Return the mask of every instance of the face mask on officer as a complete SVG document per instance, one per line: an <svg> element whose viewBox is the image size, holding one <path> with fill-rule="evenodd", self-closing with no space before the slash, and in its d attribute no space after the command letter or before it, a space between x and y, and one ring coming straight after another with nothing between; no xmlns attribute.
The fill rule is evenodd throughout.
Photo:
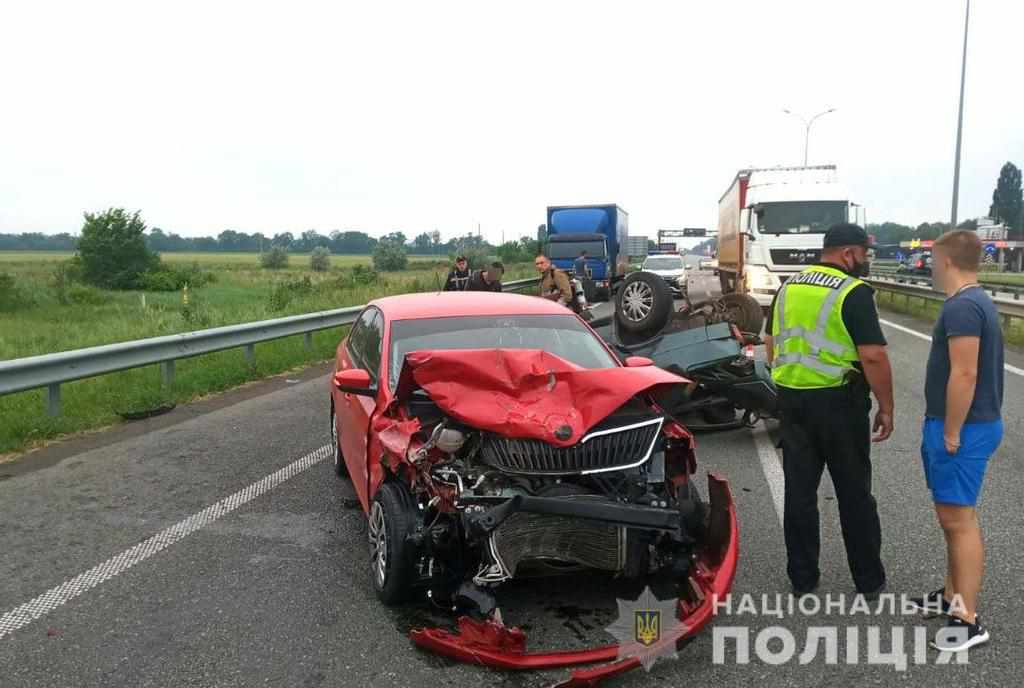
<svg viewBox="0 0 1024 688"><path fill-rule="evenodd" d="M868 264L866 252L863 248L857 247L849 247L843 252L844 267L850 276L857 277L865 277L868 273Z"/></svg>

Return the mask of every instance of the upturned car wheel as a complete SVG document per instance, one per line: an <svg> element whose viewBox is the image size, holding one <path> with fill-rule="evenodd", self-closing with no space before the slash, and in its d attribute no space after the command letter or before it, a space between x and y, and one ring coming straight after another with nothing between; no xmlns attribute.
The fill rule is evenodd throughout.
<svg viewBox="0 0 1024 688"><path fill-rule="evenodd" d="M672 316L673 302L671 290L660 276L646 272L640 271L632 273L626 277L616 296L615 303L615 312L619 325L626 331L651 337L655 336L665 328Z"/></svg>
<svg viewBox="0 0 1024 688"><path fill-rule="evenodd" d="M374 497L369 513L368 534L372 582L378 598L386 605L395 605L404 602L411 596L414 577L413 566L414 562L413 547L407 539L413 530L416 511L412 496L404 485L396 482L385 482Z"/></svg>
<svg viewBox="0 0 1024 688"><path fill-rule="evenodd" d="M349 475L346 463L340 445L340 439L337 428L337 419L335 411L332 404L331 413L331 438L333 453L333 470L338 477L347 479Z"/></svg>
<svg viewBox="0 0 1024 688"><path fill-rule="evenodd" d="M765 316L761 307L754 298L746 294L731 293L721 296L721 302L728 314L728 319L743 332L759 334L762 330Z"/></svg>

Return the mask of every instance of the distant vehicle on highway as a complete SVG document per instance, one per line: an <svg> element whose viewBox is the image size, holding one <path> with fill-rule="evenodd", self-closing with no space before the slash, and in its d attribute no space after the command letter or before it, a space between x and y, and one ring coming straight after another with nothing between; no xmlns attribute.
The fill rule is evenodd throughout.
<svg viewBox="0 0 1024 688"><path fill-rule="evenodd" d="M546 253L556 267L567 272L573 271L575 262L583 250L587 252L587 275L577 276L592 280L593 288L588 295L589 301L600 301L609 299L614 284L626 273L628 266L627 244L628 230L628 213L613 203L604 205L552 206L547 208L547 218Z"/></svg>
<svg viewBox="0 0 1024 688"><path fill-rule="evenodd" d="M661 639L684 641L708 623L731 588L735 573L738 537L734 507L727 481L709 474L709 501L699 495L694 479L697 468L692 434L654 402L653 393L674 392L687 381L637 356L620 359L581 318L560 305L540 298L505 293L452 292L388 297L370 302L339 346L329 394L335 473L350 478L368 522L370 577L378 599L395 606L418 594L460 614L457 633L445 628L417 629L410 634L417 645L459 660L503 668L538 669L617 660L620 647L526 654L523 631L503 625L494 590L513 578L591 571L643 581L660 581L681 593L679 623L661 625ZM614 662L589 671L593 678L617 674L622 668Z"/></svg>
<svg viewBox="0 0 1024 688"><path fill-rule="evenodd" d="M900 265L897 270L899 273L932 276L932 252L929 250L911 252L907 257Z"/></svg>
<svg viewBox="0 0 1024 688"><path fill-rule="evenodd" d="M643 263L641 269L655 274L663 278L675 297L681 297L686 293L687 285L686 267L684 258L676 254L652 254L647 257Z"/></svg>
<svg viewBox="0 0 1024 688"><path fill-rule="evenodd" d="M783 281L819 261L824 235L830 226L846 221L864 223L864 207L850 201L847 191L838 183L835 165L802 167L783 167L740 170L719 202L718 239L718 271L723 294L738 293L751 295L763 307L769 306Z"/></svg>
<svg viewBox="0 0 1024 688"><path fill-rule="evenodd" d="M710 270L717 272L718 268L718 263L717 259L713 258L705 258L700 260L698 265L699 269L703 271Z"/></svg>

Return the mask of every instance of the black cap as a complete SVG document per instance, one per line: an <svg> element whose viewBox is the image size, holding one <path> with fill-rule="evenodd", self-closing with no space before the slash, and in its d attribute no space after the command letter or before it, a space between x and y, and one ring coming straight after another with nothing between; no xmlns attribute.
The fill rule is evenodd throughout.
<svg viewBox="0 0 1024 688"><path fill-rule="evenodd" d="M835 247L856 246L869 247L869 239L868 235L864 229L856 224L849 223L835 224L827 231L824 237L823 246L826 249Z"/></svg>
<svg viewBox="0 0 1024 688"><path fill-rule="evenodd" d="M459 256L455 258L456 262L459 262L465 261L467 260L465 256Z"/></svg>

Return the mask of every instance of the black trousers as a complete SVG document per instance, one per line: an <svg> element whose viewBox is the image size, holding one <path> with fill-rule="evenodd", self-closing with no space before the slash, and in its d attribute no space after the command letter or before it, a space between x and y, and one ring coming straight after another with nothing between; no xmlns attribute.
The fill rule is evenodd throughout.
<svg viewBox="0 0 1024 688"><path fill-rule="evenodd" d="M819 578L820 527L818 505L818 490L823 470L827 466L837 496L841 526L849 566L857 591L864 592L876 591L885 581L885 572L880 558L881 532L876 502L871 491L870 434L870 399L866 385L853 384L838 388L815 390L780 389L781 431L785 485L784 529L788 560L787 571L794 588L807 590L817 585Z"/></svg>

